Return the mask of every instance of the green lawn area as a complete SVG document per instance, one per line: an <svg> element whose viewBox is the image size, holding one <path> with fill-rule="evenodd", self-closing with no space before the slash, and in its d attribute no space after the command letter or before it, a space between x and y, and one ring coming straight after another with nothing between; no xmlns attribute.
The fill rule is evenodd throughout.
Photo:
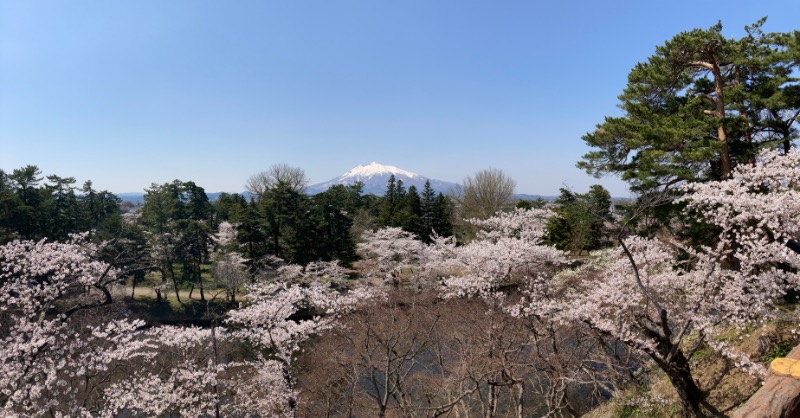
<svg viewBox="0 0 800 418"><path fill-rule="evenodd" d="M140 315L146 322L175 323L188 323L197 325L201 322L209 320L209 309L218 314L232 308L226 299L223 289L205 289L206 300L201 302L199 289L195 288L190 300L188 289L179 289L180 302L176 299L174 288L165 289L166 293L162 293L162 302L158 304L155 292L149 282L137 286L131 299L131 284L119 289L128 308ZM247 300L242 294L242 298L237 297L237 301Z"/></svg>
<svg viewBox="0 0 800 418"><path fill-rule="evenodd" d="M188 285L180 285L178 292L180 298L180 302L176 299L175 290L170 281L169 285L162 290L162 299L171 311L177 312L196 311L199 305L206 304L201 300L199 287L196 283L194 290L191 294L191 299ZM144 281L136 286L134 291L132 285L132 281L129 279L122 291L124 297L134 303L144 303L150 305L155 304L157 300L157 296L153 287L157 284L161 284L161 274L151 272L146 275ZM204 268L201 276L204 287L204 292L206 301L215 300L215 303L224 304L226 296L224 288L218 288L218 283L214 282L206 267ZM181 274L180 266L176 264L175 269L176 277ZM131 301L132 291L133 290L133 297Z"/></svg>

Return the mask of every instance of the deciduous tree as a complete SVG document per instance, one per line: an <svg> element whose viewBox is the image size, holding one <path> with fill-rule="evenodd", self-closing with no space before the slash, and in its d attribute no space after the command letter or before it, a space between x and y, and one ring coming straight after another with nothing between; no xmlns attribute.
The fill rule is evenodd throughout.
<svg viewBox="0 0 800 418"><path fill-rule="evenodd" d="M453 191L453 196L459 207L458 215L464 219L474 218L481 219L486 219L505 207L514 191L517 183L498 169L490 168L478 172L473 176L469 176Z"/></svg>
<svg viewBox="0 0 800 418"><path fill-rule="evenodd" d="M245 187L256 199L260 199L263 194L269 190L280 186L288 188L298 193L303 193L308 181L305 172L300 168L281 163L272 165L269 169L253 175L247 180Z"/></svg>
<svg viewBox="0 0 800 418"><path fill-rule="evenodd" d="M800 214L800 200L795 186L800 178L800 152L793 150L783 156L772 150L760 155L754 165L741 165L733 171L730 179L702 184L689 184L685 199L690 213L717 227L719 233L714 243L697 247L690 247L673 242L633 237L620 241L620 246L595 262L594 273L584 272L593 279L569 284L568 288L558 291L559 281L537 281L531 288L531 303L523 309L524 313L548 316L565 323L582 323L598 333L612 337L652 359L668 376L682 403L684 416L700 415L704 396L695 380L688 360L699 346L705 343L756 375L764 375L764 367L736 352L719 335L734 329L743 335L755 325L778 314L777 305L788 291L797 289L800 284L796 266L800 265L800 256L784 246L788 239L800 236L800 228L795 221Z"/></svg>
<svg viewBox="0 0 800 418"><path fill-rule="evenodd" d="M69 243L15 241L0 247L0 376L0 413L5 416L69 416L90 415L103 405L96 394L112 363L123 359L132 360L143 343L134 338L132 331L144 324L140 321L118 320L82 327L74 319L82 312L112 303L111 287L117 280L116 272L110 265L92 259L97 247L79 237Z"/></svg>

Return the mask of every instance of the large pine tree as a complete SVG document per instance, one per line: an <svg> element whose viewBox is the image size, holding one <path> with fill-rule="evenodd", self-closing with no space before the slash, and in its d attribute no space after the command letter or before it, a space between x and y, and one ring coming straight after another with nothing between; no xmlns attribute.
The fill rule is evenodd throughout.
<svg viewBox="0 0 800 418"><path fill-rule="evenodd" d="M800 87L793 73L797 69L798 33L761 33L762 20L747 28L747 36L741 39L726 38L722 34L722 25L718 24L706 30L697 29L681 33L657 48L655 54L633 68L628 77L628 85L619 97L623 116L609 117L592 132L583 137L584 141L595 150L585 155L578 166L597 176L609 173L621 174L623 179L629 181L635 191L647 191L685 181L704 181L728 178L733 167L744 161L750 161L758 148L771 144L783 144L787 149L797 133L796 124L800 102Z"/></svg>

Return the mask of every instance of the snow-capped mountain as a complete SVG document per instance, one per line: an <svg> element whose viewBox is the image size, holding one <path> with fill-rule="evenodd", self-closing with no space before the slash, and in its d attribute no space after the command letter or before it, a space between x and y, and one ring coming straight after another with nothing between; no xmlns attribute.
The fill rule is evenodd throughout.
<svg viewBox="0 0 800 418"><path fill-rule="evenodd" d="M394 175L396 180L401 180L407 190L413 184L421 194L426 180L429 180L433 189L437 192L447 193L456 184L448 182L429 178L392 166L373 162L368 165L359 165L341 176L325 182L311 185L306 188L306 192L310 195L316 194L327 190L331 186L339 184L344 185L352 185L359 181L363 184L363 192L366 194L384 195L390 175Z"/></svg>

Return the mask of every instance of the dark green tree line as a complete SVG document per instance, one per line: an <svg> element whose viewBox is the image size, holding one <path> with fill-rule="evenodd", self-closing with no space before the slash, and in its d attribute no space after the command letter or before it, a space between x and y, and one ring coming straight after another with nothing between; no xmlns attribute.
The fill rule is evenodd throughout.
<svg viewBox="0 0 800 418"><path fill-rule="evenodd" d="M204 288L202 278L203 267L209 262L209 248L211 244L213 209L203 188L190 181L186 182L177 180L161 185L154 184L146 190L141 215L142 222L149 233L149 243L156 260L164 283L171 279L174 287L176 298L180 299L178 291L179 286L188 285L191 292L196 286L200 289L201 300L205 300ZM176 263L180 268L180 275L176 271Z"/></svg>
<svg viewBox="0 0 800 418"><path fill-rule="evenodd" d="M313 261L324 261L339 260L346 266L356 259L353 227L356 217L365 212L371 212L373 200L362 195L362 184L348 186L336 185L323 192L313 196L306 195L301 186L305 185L304 174L301 169L283 165L277 169L269 170L249 179L248 188L256 191L249 202L242 202L233 197L218 203L220 216L224 216L237 225L237 239L244 255L254 272L264 267L263 263L267 256L274 256L291 263L304 264ZM277 175L291 172L291 176Z"/></svg>
<svg viewBox="0 0 800 418"><path fill-rule="evenodd" d="M59 241L68 240L69 234L88 231L112 231L118 229L121 221L119 206L120 200L109 191L98 191L92 188L92 181L86 181L81 189L75 186L76 178L50 175L45 178L36 166L30 165L22 168L15 169L10 173L0 170L0 242L5 242L17 238L37 240L44 238Z"/></svg>
<svg viewBox="0 0 800 418"><path fill-rule="evenodd" d="M447 236L452 235L451 213L449 200L441 193L436 194L427 179L421 195L413 184L406 190L401 180L395 181L393 174L388 180L386 192L379 202L380 209L376 227L399 227L416 235L424 241L429 242L432 234Z"/></svg>

